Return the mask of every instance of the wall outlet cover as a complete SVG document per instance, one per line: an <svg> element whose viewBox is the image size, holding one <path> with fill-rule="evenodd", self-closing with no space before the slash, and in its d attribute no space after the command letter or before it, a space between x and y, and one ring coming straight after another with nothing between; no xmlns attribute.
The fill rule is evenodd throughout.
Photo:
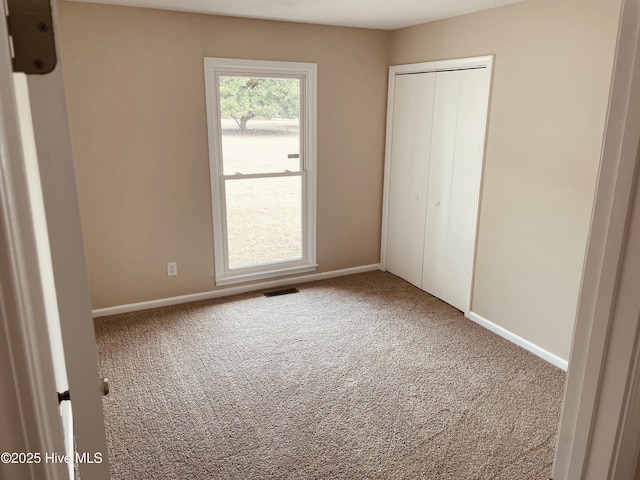
<svg viewBox="0 0 640 480"><path fill-rule="evenodd" d="M177 262L168 262L167 265L167 276L175 276L178 274L177 269Z"/></svg>

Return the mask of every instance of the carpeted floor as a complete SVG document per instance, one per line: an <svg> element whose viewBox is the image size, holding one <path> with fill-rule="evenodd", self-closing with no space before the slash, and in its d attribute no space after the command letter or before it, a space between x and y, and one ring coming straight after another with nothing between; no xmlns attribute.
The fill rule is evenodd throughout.
<svg viewBox="0 0 640 480"><path fill-rule="evenodd" d="M113 480L216 479L407 479L465 480L470 479L539 480L549 478L566 373L465 319L460 312L388 273L373 272L297 286L301 293L267 298L259 293L96 319L96 330L102 375L111 379L111 391L104 404Z"/></svg>

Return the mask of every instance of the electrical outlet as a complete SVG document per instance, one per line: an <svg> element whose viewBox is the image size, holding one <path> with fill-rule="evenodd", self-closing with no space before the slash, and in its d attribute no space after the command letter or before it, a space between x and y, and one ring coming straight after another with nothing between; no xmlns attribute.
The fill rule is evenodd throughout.
<svg viewBox="0 0 640 480"><path fill-rule="evenodd" d="M177 267L177 262L168 262L167 265L167 276L175 276L178 274Z"/></svg>

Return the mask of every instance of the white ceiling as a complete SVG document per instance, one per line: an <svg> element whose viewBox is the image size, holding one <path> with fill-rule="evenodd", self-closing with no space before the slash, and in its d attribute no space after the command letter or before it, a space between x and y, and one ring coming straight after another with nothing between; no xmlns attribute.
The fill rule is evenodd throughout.
<svg viewBox="0 0 640 480"><path fill-rule="evenodd" d="M478 11L518 2L524 0L70 0L92 3L101 3L130 6L251 18L367 28L386 29L390 30Z"/></svg>

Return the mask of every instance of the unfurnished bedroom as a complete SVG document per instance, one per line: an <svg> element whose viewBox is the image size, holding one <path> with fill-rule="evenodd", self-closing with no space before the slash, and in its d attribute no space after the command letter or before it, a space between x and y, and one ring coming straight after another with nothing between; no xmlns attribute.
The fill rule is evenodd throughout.
<svg viewBox="0 0 640 480"><path fill-rule="evenodd" d="M101 377L109 378L108 394L102 398L110 474L114 480L139 479L521 479L551 478L606 119L621 2L606 0L443 2L319 2L137 1L73 1L58 1L59 45Z"/></svg>

